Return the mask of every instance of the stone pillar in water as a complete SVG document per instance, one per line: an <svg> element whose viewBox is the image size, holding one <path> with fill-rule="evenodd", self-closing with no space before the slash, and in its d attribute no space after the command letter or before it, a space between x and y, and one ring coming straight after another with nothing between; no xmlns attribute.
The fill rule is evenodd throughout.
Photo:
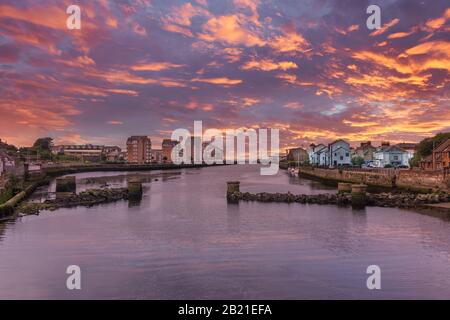
<svg viewBox="0 0 450 320"><path fill-rule="evenodd" d="M230 199L234 192L240 192L240 182L238 181L231 181L227 182L227 199L231 200Z"/></svg>
<svg viewBox="0 0 450 320"><path fill-rule="evenodd" d="M131 179L129 180L128 181L128 190L129 198L133 200L140 199L142 196L143 191L142 186L142 182L138 179Z"/></svg>
<svg viewBox="0 0 450 320"><path fill-rule="evenodd" d="M362 208L366 206L366 199L367 185L359 184L353 184L351 190L352 202L352 206L358 208Z"/></svg>
<svg viewBox="0 0 450 320"><path fill-rule="evenodd" d="M71 193L75 193L76 191L76 180L75 176L70 176L62 178L57 178L56 181L56 192L59 193L63 192L64 193L70 192Z"/></svg>
<svg viewBox="0 0 450 320"><path fill-rule="evenodd" d="M348 183L338 183L338 193L340 194L344 193L348 193L352 192L352 184Z"/></svg>

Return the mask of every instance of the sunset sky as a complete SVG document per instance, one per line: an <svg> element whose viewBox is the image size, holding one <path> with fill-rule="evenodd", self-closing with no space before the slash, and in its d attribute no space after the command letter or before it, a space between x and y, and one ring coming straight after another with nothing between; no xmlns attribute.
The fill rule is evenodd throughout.
<svg viewBox="0 0 450 320"><path fill-rule="evenodd" d="M379 0L375 1L353 0L200 0L184 1L150 0L98 1L0 0L0 138L21 146L31 144L37 137L51 136L59 143L91 143L123 146L129 135L148 135L156 145L176 128L192 128L194 120L203 120L203 128L279 128L282 147L287 147L344 138L355 144L364 140L402 142L414 142L438 132L450 130L450 8L448 0ZM382 29L368 31L366 7L377 3L382 9ZM72 3L81 7L81 30L68 30L66 9Z"/></svg>

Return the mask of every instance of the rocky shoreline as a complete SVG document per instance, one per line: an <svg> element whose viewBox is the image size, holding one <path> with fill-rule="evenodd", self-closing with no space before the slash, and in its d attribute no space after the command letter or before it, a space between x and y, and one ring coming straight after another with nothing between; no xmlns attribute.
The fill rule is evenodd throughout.
<svg viewBox="0 0 450 320"><path fill-rule="evenodd" d="M348 193L335 194L329 193L314 195L309 195L301 194L297 195L290 193L260 193L254 194L247 192L240 192L236 191L228 194L228 200L233 202L244 201L273 202L310 204L329 205L352 205L352 195ZM442 192L441 193L421 194L402 193L398 194L388 193L377 193L379 194L369 193L366 194L366 206L409 208L416 208L422 205L446 202L450 202L450 194Z"/></svg>
<svg viewBox="0 0 450 320"><path fill-rule="evenodd" d="M110 189L91 189L81 192L78 194L73 193L65 194L59 194L55 199L47 200L41 203L22 203L16 210L17 213L21 215L26 215L37 214L42 210L46 210L53 211L60 208L66 208L80 206L84 206L89 207L95 205L129 199L128 188L112 188Z"/></svg>

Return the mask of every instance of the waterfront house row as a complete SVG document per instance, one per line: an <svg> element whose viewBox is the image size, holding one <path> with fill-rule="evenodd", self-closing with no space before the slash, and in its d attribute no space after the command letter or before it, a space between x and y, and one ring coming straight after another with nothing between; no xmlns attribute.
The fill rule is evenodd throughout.
<svg viewBox="0 0 450 320"><path fill-rule="evenodd" d="M404 166L409 167L410 154L408 152L397 145L390 146L390 145L386 143L381 146L377 148L373 154L373 161L374 167L382 168L392 166L390 167L395 167Z"/></svg>
<svg viewBox="0 0 450 320"><path fill-rule="evenodd" d="M337 166L351 165L351 161L350 144L344 140L340 139L327 145L321 144L317 145L311 144L308 150L309 161L312 165L336 167Z"/></svg>
<svg viewBox="0 0 450 320"><path fill-rule="evenodd" d="M361 143L357 148L352 148L347 141L340 139L327 145L323 144L311 144L307 152L308 154L309 163L313 165L334 167L341 166L351 165L356 158L362 159L363 165L369 167L377 167L381 168L388 167L409 166L409 161L414 155L416 144L406 143L391 146L389 142L382 142L381 146L377 147L373 146L370 141Z"/></svg>

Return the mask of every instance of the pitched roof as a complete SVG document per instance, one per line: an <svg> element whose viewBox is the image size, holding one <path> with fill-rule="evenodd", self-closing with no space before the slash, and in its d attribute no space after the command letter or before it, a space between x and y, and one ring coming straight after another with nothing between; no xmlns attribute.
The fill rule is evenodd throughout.
<svg viewBox="0 0 450 320"><path fill-rule="evenodd" d="M333 145L339 142L343 142L347 144L350 144L348 142L342 139L338 139L334 141L327 146L329 146Z"/></svg>
<svg viewBox="0 0 450 320"><path fill-rule="evenodd" d="M400 143L398 144L397 145L397 146L403 149L416 149L417 145L416 143Z"/></svg>
<svg viewBox="0 0 450 320"><path fill-rule="evenodd" d="M450 149L450 138L446 140L436 147L433 151L434 152L439 152L448 151L446 150Z"/></svg>
<svg viewBox="0 0 450 320"><path fill-rule="evenodd" d="M298 151L297 150L306 152L306 150L301 147L296 147L294 148L288 149L288 152L294 151Z"/></svg>
<svg viewBox="0 0 450 320"><path fill-rule="evenodd" d="M333 150L333 152L335 152L341 149L345 150L347 150L342 147L340 145L339 147Z"/></svg>
<svg viewBox="0 0 450 320"><path fill-rule="evenodd" d="M402 152L406 152L406 151L397 145L392 145L394 146L380 146L377 150L377 152L383 151L381 152L393 152L397 151Z"/></svg>

